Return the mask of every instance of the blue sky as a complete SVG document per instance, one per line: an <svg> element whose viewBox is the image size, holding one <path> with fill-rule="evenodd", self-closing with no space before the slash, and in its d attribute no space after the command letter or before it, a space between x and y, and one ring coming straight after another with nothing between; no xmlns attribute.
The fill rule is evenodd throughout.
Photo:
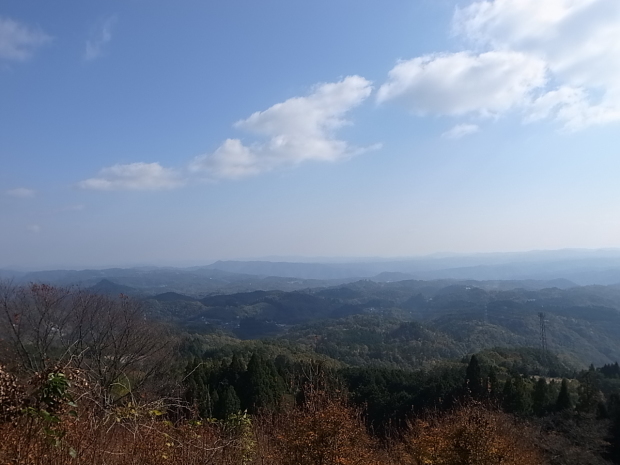
<svg viewBox="0 0 620 465"><path fill-rule="evenodd" d="M201 264L211 260L273 256L397 257L443 252L483 252L539 249L620 247L620 159L618 152L620 121L620 3L615 0L362 1L172 1L144 0L61 2L7 0L0 8L0 244L0 267L31 268Z"/></svg>

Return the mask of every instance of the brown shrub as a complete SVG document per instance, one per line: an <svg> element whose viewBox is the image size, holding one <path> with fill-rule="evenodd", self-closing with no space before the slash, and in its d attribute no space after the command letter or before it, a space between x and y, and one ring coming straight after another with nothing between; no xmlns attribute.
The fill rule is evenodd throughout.
<svg viewBox="0 0 620 465"><path fill-rule="evenodd" d="M273 428L277 463L284 465L372 465L380 463L378 456L376 441L367 433L360 411L348 405L342 398L328 395L321 391L307 391L303 404L279 417Z"/></svg>
<svg viewBox="0 0 620 465"><path fill-rule="evenodd" d="M533 436L525 425L518 423L515 418L502 412L490 410L479 405L471 404L457 409L447 414L431 416L414 421L407 436L405 445L413 462L422 465L430 464L437 465L540 465L545 462L541 454L533 445Z"/></svg>
<svg viewBox="0 0 620 465"><path fill-rule="evenodd" d="M17 378L7 371L3 365L0 365L0 422L12 420L19 412L22 406L24 396L21 387L17 382Z"/></svg>

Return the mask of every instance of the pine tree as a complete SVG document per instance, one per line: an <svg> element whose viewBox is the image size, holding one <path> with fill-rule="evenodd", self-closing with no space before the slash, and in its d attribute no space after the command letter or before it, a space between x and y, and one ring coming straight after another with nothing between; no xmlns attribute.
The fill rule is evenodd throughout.
<svg viewBox="0 0 620 465"><path fill-rule="evenodd" d="M237 387L245 371L245 367L239 356L235 353L232 358L230 365L229 364L225 371L226 378L231 385Z"/></svg>
<svg viewBox="0 0 620 465"><path fill-rule="evenodd" d="M509 413L520 414L526 414L530 413L531 405L526 386L521 376L516 375L512 379L508 378L504 386L503 395L503 400L502 404L505 411Z"/></svg>
<svg viewBox="0 0 620 465"><path fill-rule="evenodd" d="M568 390L568 381L565 379L563 379L558 397L556 403L556 410L559 411L572 410L572 404Z"/></svg>
<svg viewBox="0 0 620 465"><path fill-rule="evenodd" d="M489 395L491 399L495 399L499 398L500 394L499 380L498 380L495 368L491 367L489 371L488 380Z"/></svg>
<svg viewBox="0 0 620 465"><path fill-rule="evenodd" d="M278 407L281 398L284 393L284 383L271 360L265 360L255 353L251 358L244 376L242 389L244 394L242 400L242 406L253 414L262 409L274 409Z"/></svg>
<svg viewBox="0 0 620 465"><path fill-rule="evenodd" d="M522 414L527 415L531 413L531 400L528 394L527 388L524 379L520 376L515 376L514 383L515 392L514 405L514 413Z"/></svg>
<svg viewBox="0 0 620 465"><path fill-rule="evenodd" d="M600 400L600 395L597 384L596 375L596 371L592 365L590 369L579 377L579 385L577 389L578 395L578 400L576 406L576 410L581 413L588 414L594 413Z"/></svg>
<svg viewBox="0 0 620 465"><path fill-rule="evenodd" d="M468 366L466 370L465 387L466 391L472 398L477 399L482 398L485 393L484 387L482 383L482 377L481 368L476 355L472 355Z"/></svg>
<svg viewBox="0 0 620 465"><path fill-rule="evenodd" d="M508 377L505 382L502 392L502 407L506 412L511 413L513 412L514 394L515 396L514 390L514 386L512 378Z"/></svg>
<svg viewBox="0 0 620 465"><path fill-rule="evenodd" d="M532 393L532 408L535 414L539 416L543 416L546 413L548 405L548 397L549 389L547 383L545 379L541 377L536 383L534 389Z"/></svg>
<svg viewBox="0 0 620 465"><path fill-rule="evenodd" d="M217 418L224 419L233 414L239 413L241 409L241 402L235 390L232 386L228 385L221 390L217 403L215 404L214 413Z"/></svg>

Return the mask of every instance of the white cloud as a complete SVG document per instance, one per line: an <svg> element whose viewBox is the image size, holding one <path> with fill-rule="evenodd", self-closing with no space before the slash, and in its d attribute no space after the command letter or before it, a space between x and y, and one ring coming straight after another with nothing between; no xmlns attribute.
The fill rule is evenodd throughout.
<svg viewBox="0 0 620 465"><path fill-rule="evenodd" d="M105 47L112 39L112 32L117 18L113 16L107 18L98 25L87 41L85 47L84 58L87 62L98 58L102 54Z"/></svg>
<svg viewBox="0 0 620 465"><path fill-rule="evenodd" d="M389 73L388 81L380 87L377 98L379 103L395 99L402 101L417 114L463 115L469 113L477 113L483 116L496 115L520 106L529 101L534 90L545 85L546 81L545 65L542 60L522 53L509 51L494 51L478 54L467 52L423 56L398 63Z"/></svg>
<svg viewBox="0 0 620 465"><path fill-rule="evenodd" d="M519 110L527 123L545 118L556 120L567 130L576 130L591 125L620 121L620 0L477 0L465 7L456 9L453 20L453 33L464 39L462 52L428 55L400 62L390 71L388 80L378 91L378 101L398 100L404 103L417 114L462 115L469 113L500 116L510 111Z"/></svg>
<svg viewBox="0 0 620 465"><path fill-rule="evenodd" d="M442 137L449 139L458 139L468 135L473 134L479 131L479 126L472 124L458 124L454 126L454 127L442 134Z"/></svg>
<svg viewBox="0 0 620 465"><path fill-rule="evenodd" d="M333 132L348 123L343 116L353 108L361 104L372 92L371 82L359 76L349 76L338 82L318 85L311 94L305 97L294 97L236 123L236 127L263 138L263 141L247 145L237 139L227 139L215 152L196 157L190 164L190 170L194 172L203 172L215 177L224 178L239 178L254 175L284 166L293 166L309 160L324 161L335 161L348 158L367 150L350 146L347 142L333 138Z"/></svg>
<svg viewBox="0 0 620 465"><path fill-rule="evenodd" d="M317 85L307 97L294 97L235 123L236 127L258 136L259 141L246 145L239 139L228 139L213 152L195 157L187 166L187 172L183 174L175 170L163 167L158 163L137 163L116 165L102 169L97 176L77 183L80 188L95 190L156 190L177 188L191 180L191 174L200 176L205 174L209 177L234 179L252 176L284 166L294 166L308 160L332 162L345 159L378 147L378 145L364 148L354 147L334 137L334 131L350 123L344 118L345 114L368 98L372 91L371 83L360 76L349 76L338 82Z"/></svg>
<svg viewBox="0 0 620 465"><path fill-rule="evenodd" d="M620 120L620 2L615 0L495 0L491 1L477 1L465 8L457 10L454 19L454 30L477 46L495 50L507 50L519 52L544 60L551 76L558 87L550 88L534 102L528 121L548 117L557 119L568 129L579 129L589 125L606 123Z"/></svg>
<svg viewBox="0 0 620 465"><path fill-rule="evenodd" d="M30 27L9 18L4 17L0 17L0 59L19 61L24 61L31 57L35 50L52 39L41 31Z"/></svg>
<svg viewBox="0 0 620 465"><path fill-rule="evenodd" d="M114 190L164 190L179 187L183 184L183 181L176 171L171 169L162 167L159 163L145 163L139 162L128 164L118 164L102 169L97 177L84 180L78 183L79 187L84 189L113 191Z"/></svg>
<svg viewBox="0 0 620 465"><path fill-rule="evenodd" d="M18 188L17 188L6 191L6 194L12 197L21 198L31 198L35 197L36 193L36 191L32 189L22 187Z"/></svg>

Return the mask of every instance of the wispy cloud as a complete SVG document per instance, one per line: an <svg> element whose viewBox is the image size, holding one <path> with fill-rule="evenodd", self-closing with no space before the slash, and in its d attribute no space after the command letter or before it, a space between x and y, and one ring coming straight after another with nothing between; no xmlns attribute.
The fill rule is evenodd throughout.
<svg viewBox="0 0 620 465"><path fill-rule="evenodd" d="M197 156L190 164L190 171L194 173L205 173L209 176L217 178L240 178L255 175L285 166L294 166L306 161L324 161L331 162L352 157L368 149L350 146L346 141L339 140L334 137L334 132L339 128L350 123L344 119L345 114L368 98L372 91L372 86L369 81L359 76L349 76L338 82L321 84L315 87L310 95L303 97L295 97L253 114L249 118L237 122L234 126L257 136L260 140L247 146L240 139L227 139L215 152Z"/></svg>
<svg viewBox="0 0 620 465"><path fill-rule="evenodd" d="M21 198L31 198L35 197L36 193L36 191L32 189L22 187L18 188L17 188L6 191L6 194L12 197Z"/></svg>
<svg viewBox="0 0 620 465"><path fill-rule="evenodd" d="M139 162L128 164L119 164L104 168L100 171L97 177L87 179L78 183L78 187L85 189L107 191L130 190L167 190L176 188L182 186L184 181L181 177L175 170L163 167L158 163L146 163Z"/></svg>
<svg viewBox="0 0 620 465"><path fill-rule="evenodd" d="M472 124L457 124L452 128L442 134L442 138L453 139L458 139L475 133L479 131L479 126Z"/></svg>
<svg viewBox="0 0 620 465"><path fill-rule="evenodd" d="M16 61L24 61L30 58L39 47L51 41L51 37L40 30L26 25L10 18L0 16L0 59Z"/></svg>
<svg viewBox="0 0 620 465"><path fill-rule="evenodd" d="M84 56L84 60L91 61L100 57L108 43L112 40L112 33L117 20L117 16L110 16L99 23L93 30L90 37L86 42Z"/></svg>
<svg viewBox="0 0 620 465"><path fill-rule="evenodd" d="M37 224L31 224L33 225L29 225L26 227L27 231L31 233L32 234L39 234L41 231L41 226Z"/></svg>

